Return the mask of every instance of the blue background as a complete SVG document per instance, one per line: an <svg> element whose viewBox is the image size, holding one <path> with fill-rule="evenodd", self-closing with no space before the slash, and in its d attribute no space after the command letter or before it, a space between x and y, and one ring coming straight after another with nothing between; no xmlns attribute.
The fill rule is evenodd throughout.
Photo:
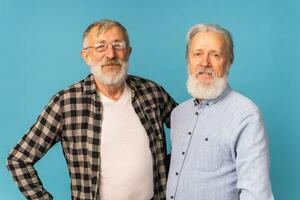
<svg viewBox="0 0 300 200"><path fill-rule="evenodd" d="M0 200L17 200L24 199L9 174L5 167L5 159L10 150L34 122L42 109L56 92L85 77L89 72L79 54L82 46L81 37L82 33L89 24L98 19L111 18L119 21L128 28L133 50L130 60L130 73L142 76L159 82L179 103L189 98L185 88L186 75L185 50L185 34L191 26L197 23L217 23L229 29L232 33L235 44L235 60L231 70L229 79L232 87L256 102L263 112L270 140L271 170L272 187L276 199L289 200L300 200L300 130L299 126L300 102L300 65L300 1L294 0L281 1L269 0L253 0L249 1L233 0L221 1L197 0L171 1L154 0L148 1L128 0L100 1L92 0L84 1L74 0L70 1L54 0L43 1L31 0L24 1L0 0L0 57L1 61L0 74L1 99L0 108L1 137L0 142ZM70 199L69 179L60 144L56 144L36 166L45 186L57 200Z"/></svg>

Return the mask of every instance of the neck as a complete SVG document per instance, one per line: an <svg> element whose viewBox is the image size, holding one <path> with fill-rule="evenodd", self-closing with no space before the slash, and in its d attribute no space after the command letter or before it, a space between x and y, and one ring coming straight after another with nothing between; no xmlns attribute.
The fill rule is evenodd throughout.
<svg viewBox="0 0 300 200"><path fill-rule="evenodd" d="M202 102L204 100L202 99L196 98L196 100L198 104Z"/></svg>
<svg viewBox="0 0 300 200"><path fill-rule="evenodd" d="M109 98L113 100L118 100L122 95L124 89L125 83L124 81L123 83L116 85L105 85L100 82L96 80L96 85L98 90L104 95Z"/></svg>

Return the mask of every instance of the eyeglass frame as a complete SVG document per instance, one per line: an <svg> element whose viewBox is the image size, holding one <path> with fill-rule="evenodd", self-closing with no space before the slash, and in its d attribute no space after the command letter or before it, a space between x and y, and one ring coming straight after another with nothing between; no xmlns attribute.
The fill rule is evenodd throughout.
<svg viewBox="0 0 300 200"><path fill-rule="evenodd" d="M111 44L113 49L119 51L123 50L127 48L127 42L123 40L115 40L117 41L107 42L103 42L97 43L94 45L93 45L83 48L83 50L87 50L91 48L94 48L96 52L100 52L98 53L104 52L108 49L108 45ZM123 45L121 45L122 47L118 49L114 46L118 43ZM102 45L104 45L103 48L103 50L96 50Z"/></svg>

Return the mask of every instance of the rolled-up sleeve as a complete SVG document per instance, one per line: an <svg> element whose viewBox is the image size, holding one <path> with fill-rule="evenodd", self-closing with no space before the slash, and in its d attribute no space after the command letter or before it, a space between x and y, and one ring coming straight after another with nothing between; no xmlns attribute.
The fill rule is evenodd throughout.
<svg viewBox="0 0 300 200"><path fill-rule="evenodd" d="M11 173L20 190L25 196L28 199L43 199L47 200L52 199L52 197L43 186L43 185L33 165L60 139L59 133L61 130L61 125L60 121L61 117L59 101L59 96L54 96L49 103L44 109L38 118L36 122L13 149L9 155L7 159L7 168Z"/></svg>

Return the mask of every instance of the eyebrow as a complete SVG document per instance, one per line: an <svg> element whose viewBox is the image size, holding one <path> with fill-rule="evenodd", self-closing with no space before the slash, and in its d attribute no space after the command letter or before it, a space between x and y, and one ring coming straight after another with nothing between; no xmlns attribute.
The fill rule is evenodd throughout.
<svg viewBox="0 0 300 200"><path fill-rule="evenodd" d="M213 50L208 51L210 52L217 53L221 54L222 52L223 51Z"/></svg>
<svg viewBox="0 0 300 200"><path fill-rule="evenodd" d="M94 42L97 44L98 43L106 43L108 41L104 40L100 40L102 41L98 41ZM109 42L115 42L124 41L126 40L117 39Z"/></svg>
<svg viewBox="0 0 300 200"><path fill-rule="evenodd" d="M221 51L212 49L207 52L220 53L221 54L222 53L222 49ZM202 49L194 49L196 50L192 50L192 52L199 52L204 50Z"/></svg>
<svg viewBox="0 0 300 200"><path fill-rule="evenodd" d="M204 51L201 49L194 49L196 50L191 50L194 52Z"/></svg>

